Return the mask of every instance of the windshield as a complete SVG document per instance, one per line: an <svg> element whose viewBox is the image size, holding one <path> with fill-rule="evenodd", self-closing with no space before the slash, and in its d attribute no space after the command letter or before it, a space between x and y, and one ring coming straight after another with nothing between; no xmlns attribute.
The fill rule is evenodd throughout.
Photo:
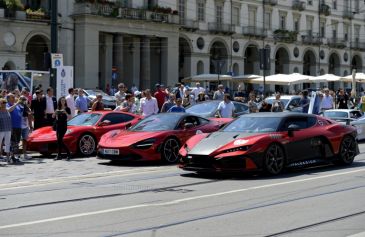
<svg viewBox="0 0 365 237"><path fill-rule="evenodd" d="M280 99L280 100L284 105L285 108L287 104L288 104L289 100L290 99ZM274 99L275 98L270 98L265 100L268 104L272 104L272 103Z"/></svg>
<svg viewBox="0 0 365 237"><path fill-rule="evenodd" d="M347 112L335 111L325 111L324 114L325 117L332 118L348 118L348 114Z"/></svg>
<svg viewBox="0 0 365 237"><path fill-rule="evenodd" d="M132 131L157 131L170 130L174 130L177 124L182 117L182 114L166 113L164 114L152 115L142 120L130 129Z"/></svg>
<svg viewBox="0 0 365 237"><path fill-rule="evenodd" d="M257 133L273 132L277 131L281 120L281 118L275 117L250 117L242 116L225 127L224 127L222 131L225 132L236 132Z"/></svg>
<svg viewBox="0 0 365 237"><path fill-rule="evenodd" d="M103 96L110 96L108 95L104 92L100 90L85 90L86 93L90 96L96 96L97 94L101 94Z"/></svg>
<svg viewBox="0 0 365 237"><path fill-rule="evenodd" d="M213 102L209 102L196 104L186 109L187 114L188 113L195 114L201 114L199 115L206 114L211 114L215 113L216 110L220 101L215 101Z"/></svg>
<svg viewBox="0 0 365 237"><path fill-rule="evenodd" d="M86 126L95 125L100 118L101 116L101 114L92 113L90 114L82 114L78 115L70 120L68 122L68 126Z"/></svg>

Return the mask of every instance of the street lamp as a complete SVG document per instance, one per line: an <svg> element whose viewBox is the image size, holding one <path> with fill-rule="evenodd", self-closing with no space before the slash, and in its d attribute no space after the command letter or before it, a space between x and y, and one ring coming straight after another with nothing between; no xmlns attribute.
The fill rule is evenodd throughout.
<svg viewBox="0 0 365 237"><path fill-rule="evenodd" d="M220 84L220 76L222 67L225 65L225 60L216 59L212 59L212 62L215 68L217 69L216 72L218 76L218 84Z"/></svg>

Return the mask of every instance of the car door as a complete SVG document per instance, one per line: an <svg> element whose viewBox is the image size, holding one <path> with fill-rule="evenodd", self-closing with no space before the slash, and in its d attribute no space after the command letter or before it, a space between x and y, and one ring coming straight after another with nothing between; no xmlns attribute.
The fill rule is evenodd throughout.
<svg viewBox="0 0 365 237"><path fill-rule="evenodd" d="M182 119L180 121L178 126L177 127L177 135L180 140L181 144L185 143L189 138L196 134L198 130L202 132L203 132L206 130L201 122L200 123L199 117L191 115L192 116L186 116ZM193 126L189 128L185 128L185 124L187 124L188 123L193 125Z"/></svg>
<svg viewBox="0 0 365 237"><path fill-rule="evenodd" d="M283 124L281 130L287 132L290 125L296 125L301 129L293 132L293 136L289 136L289 133L286 135L289 142L286 145L286 149L287 159L289 163L291 162L311 159L319 155L319 150L315 143L318 142L316 137L320 134L316 134L319 130L313 127L316 123L316 117L299 116L297 117L293 116L286 119Z"/></svg>
<svg viewBox="0 0 365 237"><path fill-rule="evenodd" d="M98 141L102 135L112 130L121 129L125 129L127 124L129 126L130 122L135 118L131 115L120 113L107 113L103 118L99 120L99 124L97 125L96 134ZM106 121L110 121L110 123L106 125L102 123Z"/></svg>

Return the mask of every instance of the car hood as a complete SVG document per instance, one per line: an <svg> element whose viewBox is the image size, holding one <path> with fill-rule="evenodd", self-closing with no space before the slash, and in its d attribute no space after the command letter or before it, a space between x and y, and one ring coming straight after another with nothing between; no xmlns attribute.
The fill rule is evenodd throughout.
<svg viewBox="0 0 365 237"><path fill-rule="evenodd" d="M263 133L250 133L230 132L215 132L204 138L192 148L189 154L194 155L209 155L215 151L238 139L243 138L247 138L259 135L263 135Z"/></svg>
<svg viewBox="0 0 365 237"><path fill-rule="evenodd" d="M144 131L137 132L133 131L117 130L108 133L104 135L99 143L99 145L107 147L122 147L129 146L143 140L156 137L162 134L166 133L166 131L154 131L150 132Z"/></svg>

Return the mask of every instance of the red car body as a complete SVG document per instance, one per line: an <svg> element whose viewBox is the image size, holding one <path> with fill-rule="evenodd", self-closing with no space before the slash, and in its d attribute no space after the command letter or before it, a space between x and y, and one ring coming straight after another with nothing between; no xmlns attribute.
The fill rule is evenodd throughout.
<svg viewBox="0 0 365 237"><path fill-rule="evenodd" d="M115 111L97 111L93 112L90 112L79 115L70 120L69 123L81 118L80 116L95 116L95 121L89 125L83 124L74 126L69 124L65 137L64 135L64 142L70 150L70 152L74 154L79 152L83 155L90 155L95 152L97 144L103 134L116 129L125 129L137 123L141 118L141 116L133 114ZM49 154L57 152L57 145L56 132L49 126L35 130L31 133L28 139L27 150L39 152L42 154ZM87 138L90 139L85 141L85 149L80 149L80 143L83 138ZM91 139L93 139L93 143Z"/></svg>
<svg viewBox="0 0 365 237"><path fill-rule="evenodd" d="M356 128L352 126L347 126L320 116L292 113L258 113L242 116L219 131L211 134L198 134L189 139L181 148L179 154L181 159L179 167L187 171L206 172L240 172L262 170L274 175L280 173L284 168L305 166L331 162L343 164L351 164L359 152L356 140Z"/></svg>
<svg viewBox="0 0 365 237"><path fill-rule="evenodd" d="M208 119L197 116L184 113L162 113L144 119L134 127L128 130L122 130L109 132L102 136L98 146L98 150L97 154L99 159L105 159L118 161L125 160L163 160L170 163L177 162L178 152L181 145L192 136L198 133L214 132L233 119ZM146 120L150 120L154 131L140 131L138 130ZM172 121L176 122L173 129L168 129L164 121ZM169 142L173 144L174 147L170 149L171 153L164 153L166 147ZM187 124L187 121L194 121L187 127L183 127L179 124Z"/></svg>

